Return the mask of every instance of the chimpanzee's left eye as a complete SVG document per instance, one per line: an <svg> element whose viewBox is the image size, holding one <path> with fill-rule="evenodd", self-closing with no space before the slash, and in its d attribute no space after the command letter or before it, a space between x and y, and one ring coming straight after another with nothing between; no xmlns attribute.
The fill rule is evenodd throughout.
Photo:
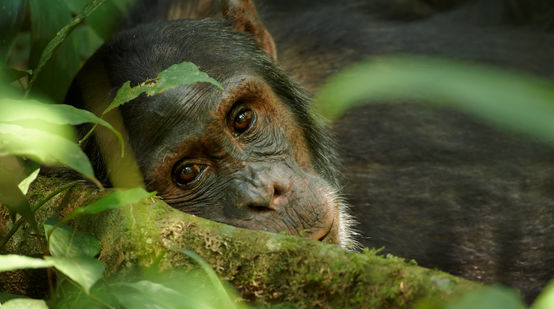
<svg viewBox="0 0 554 309"><path fill-rule="evenodd" d="M255 112L248 108L242 108L239 112L235 114L232 120L232 128L235 136L238 136L250 129L255 121L255 116L256 118Z"/></svg>

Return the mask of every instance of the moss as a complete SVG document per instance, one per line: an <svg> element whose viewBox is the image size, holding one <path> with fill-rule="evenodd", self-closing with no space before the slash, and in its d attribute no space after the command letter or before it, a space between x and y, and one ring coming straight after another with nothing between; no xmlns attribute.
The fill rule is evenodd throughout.
<svg viewBox="0 0 554 309"><path fill-rule="evenodd" d="M377 250L366 250L361 253L346 251L336 246L302 238L232 227L182 213L155 198L115 211L109 211L93 216L84 216L72 222L76 228L93 234L101 241L102 249L99 258L107 265L106 273L112 275L141 266L148 267L154 265L161 270L190 268L196 266L188 257L175 249L186 249L194 251L207 261L218 274L238 289L245 300L264 306L278 303L278 308L393 308L410 307L422 299L447 299L480 285L439 272L419 267L414 263L392 256L380 257ZM78 189L57 198L44 211L43 219L55 211L63 215L78 207L89 203L106 194L81 185ZM37 183L38 191L50 192L59 180L44 179Z"/></svg>

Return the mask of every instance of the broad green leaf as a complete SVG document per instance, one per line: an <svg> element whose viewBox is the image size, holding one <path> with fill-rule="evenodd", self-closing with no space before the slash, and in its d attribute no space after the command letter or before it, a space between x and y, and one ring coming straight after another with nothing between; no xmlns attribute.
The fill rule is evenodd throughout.
<svg viewBox="0 0 554 309"><path fill-rule="evenodd" d="M548 81L521 73L516 73L484 66L471 65L467 63L418 57L391 57L373 60L354 66L331 78L318 94L315 100L316 107L328 118L334 119L347 109L359 105L384 100L416 99L442 106L448 105L508 129L517 130L554 142L554 85Z"/></svg>
<svg viewBox="0 0 554 309"><path fill-rule="evenodd" d="M0 156L9 155L13 155L24 156L46 165L55 166L64 165L73 169L89 178L94 178L92 167L86 156L77 144L55 134L42 130L27 128L17 125L6 124L0 123Z"/></svg>
<svg viewBox="0 0 554 309"><path fill-rule="evenodd" d="M84 19L97 9L108 0L91 0L88 5L84 7L82 11L67 24L57 32L53 38L48 43L42 52L36 68L34 69L32 78L31 78L27 92L31 89L37 78L41 72L57 50L67 38L72 31L80 24L84 21ZM62 0L51 0L47 2L49 4L53 2L58 3L61 11L69 13L69 10L65 4L63 4ZM74 47L71 51L73 54L73 58L78 59L77 54ZM33 5L31 5L32 19L33 21L33 13L36 14L39 12L33 11ZM31 0L31 3L35 2L35 8L39 6L36 2L42 0ZM62 5L63 9L61 9Z"/></svg>
<svg viewBox="0 0 554 309"><path fill-rule="evenodd" d="M27 194L29 188L32 182L37 178L40 171L40 168L38 168L36 169L18 184L18 187L24 195Z"/></svg>
<svg viewBox="0 0 554 309"><path fill-rule="evenodd" d="M176 251L178 251L185 254L193 259L197 263L199 264L208 277L216 293L221 300L225 302L225 308L236 308L232 300L226 291L216 274L207 262L202 259L199 255L192 251L180 249Z"/></svg>
<svg viewBox="0 0 554 309"><path fill-rule="evenodd" d="M181 85L191 84L197 82L208 82L222 89L222 87L218 82L207 75L206 73L199 71L198 67L192 63L188 62L184 62L182 63L173 65L158 74L158 77L144 82L134 87L130 87L130 82L128 81L124 83L118 91L115 98L102 115L103 115L125 103L134 99L143 93L145 93L149 96L153 96L163 92L177 87Z"/></svg>
<svg viewBox="0 0 554 309"><path fill-rule="evenodd" d="M554 279L550 281L550 282L543 290L531 307L531 309L550 309L554 308Z"/></svg>
<svg viewBox="0 0 554 309"><path fill-rule="evenodd" d="M31 268L35 269L38 268L45 268L54 266L51 261L19 255L15 255L9 254L11 255L0 255L0 272Z"/></svg>
<svg viewBox="0 0 554 309"><path fill-rule="evenodd" d="M94 258L88 257L45 257L45 260L52 263L55 268L80 285L88 293L90 289L102 276L104 269L104 264Z"/></svg>
<svg viewBox="0 0 554 309"><path fill-rule="evenodd" d="M69 23L62 28L56 33L55 37L50 40L46 46L40 57L37 68L34 71L34 75L31 84L35 76L41 71L44 66L50 59L56 50L67 37L79 24L83 22L85 18L91 14L95 10L108 0L92 0L83 8L82 12L73 18L70 23Z"/></svg>
<svg viewBox="0 0 554 309"><path fill-rule="evenodd" d="M5 62L8 53L12 42L20 28L25 16L26 0L2 0L0 3L0 62Z"/></svg>
<svg viewBox="0 0 554 309"><path fill-rule="evenodd" d="M48 309L48 306L47 306L45 301L40 299L20 298L18 299L14 299L2 304L1 303L1 308L4 309Z"/></svg>
<svg viewBox="0 0 554 309"><path fill-rule="evenodd" d="M75 36L76 46L79 55L81 59L89 59L93 54L105 41L88 25L78 26L73 32L72 35Z"/></svg>
<svg viewBox="0 0 554 309"><path fill-rule="evenodd" d="M101 125L111 130L118 138L123 146L123 140L121 134L117 131L107 122L88 111L76 108L72 106L63 104L50 104L44 103L34 100L20 100L5 98L0 98L0 122L17 122L38 120L59 125L75 125L85 123L92 123Z"/></svg>
<svg viewBox="0 0 554 309"><path fill-rule="evenodd" d="M121 20L125 19L128 7L124 6L120 7L121 2L129 2L128 0L124 1L118 0L111 0L104 4L86 18L86 24L90 26L99 36L106 40L120 27ZM65 0L65 2L72 11L76 13L81 12L90 1L91 0Z"/></svg>
<svg viewBox="0 0 554 309"><path fill-rule="evenodd" d="M55 292L57 301L56 305L56 309L77 309L82 308L91 309L95 309L118 308L115 306L116 302L112 298L111 293L105 291L106 285L104 280L101 280L91 288L89 294L84 293L81 288L72 283L69 279L61 278L63 280L58 280L58 284ZM97 299L102 299L104 304L99 303ZM111 306L105 306L109 304Z"/></svg>
<svg viewBox="0 0 554 309"><path fill-rule="evenodd" d="M27 93L32 87L35 92L47 95L52 98L57 102L63 101L66 92L74 76L79 69L80 65L80 61L73 35L62 41L57 34L64 26L72 21L71 15L70 11L62 0L29 0L29 5L31 29L31 52L30 56L29 67L33 69L32 84L35 87L28 86ZM50 41L54 41L54 44L49 44ZM48 60L52 57L51 61Z"/></svg>
<svg viewBox="0 0 554 309"><path fill-rule="evenodd" d="M499 286L488 286L473 292L470 292L459 299L459 300L451 302L445 305L444 309L473 309L477 308L498 309L524 309L525 307L519 294L515 291L511 289Z"/></svg>
<svg viewBox="0 0 554 309"><path fill-rule="evenodd" d="M63 219L67 221L77 216L83 214L94 214L110 209L115 209L120 208L127 205L131 205L145 198L150 197L155 195L155 192L150 193L146 191L142 188L132 188L134 189L122 190L118 190L111 193L105 196L99 200L93 203L83 207L78 208L69 215Z"/></svg>
<svg viewBox="0 0 554 309"><path fill-rule="evenodd" d="M4 164L3 166L0 166L0 202L6 205L9 210L22 216L31 226L36 232L38 229L37 224L32 210L28 200L18 186L19 180L17 174L12 168L18 169L18 172L23 172L23 168L18 166L6 165L6 157L4 157L0 162ZM0 141L2 135L0 130Z"/></svg>
<svg viewBox="0 0 554 309"><path fill-rule="evenodd" d="M113 130L112 126L104 120L100 118L88 111L76 108L72 106L63 104L53 104L43 103L39 101L27 99L28 100L21 100L6 98L0 98L0 121L5 122L15 122L25 120L40 120L56 124L61 124L75 125L85 123L96 123Z"/></svg>
<svg viewBox="0 0 554 309"><path fill-rule="evenodd" d="M44 225L45 234L48 236L48 243L49 251L52 256L77 257L95 257L100 251L100 242L95 238L88 234L75 230L68 226L55 220L49 219Z"/></svg>
<svg viewBox="0 0 554 309"><path fill-rule="evenodd" d="M145 280L132 283L117 283L112 286L116 289L113 294L124 308L155 308L159 309L198 308L194 306L194 300L188 300L181 295L180 293L161 284Z"/></svg>

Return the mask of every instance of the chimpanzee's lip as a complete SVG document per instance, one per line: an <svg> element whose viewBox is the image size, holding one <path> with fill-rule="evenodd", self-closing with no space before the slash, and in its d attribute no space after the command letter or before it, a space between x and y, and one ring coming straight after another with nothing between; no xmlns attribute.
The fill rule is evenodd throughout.
<svg viewBox="0 0 554 309"><path fill-rule="evenodd" d="M333 221L330 226L326 233L321 237L317 240L324 242L322 241L325 241L327 237L331 234L331 230L332 231L334 226L334 222L335 222L333 218Z"/></svg>

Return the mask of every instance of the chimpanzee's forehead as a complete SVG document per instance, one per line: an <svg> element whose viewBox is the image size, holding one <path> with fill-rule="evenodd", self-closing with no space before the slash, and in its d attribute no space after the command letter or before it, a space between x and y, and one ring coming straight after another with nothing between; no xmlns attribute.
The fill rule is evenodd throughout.
<svg viewBox="0 0 554 309"><path fill-rule="evenodd" d="M167 21L143 25L119 34L104 47L105 55L104 60L109 68L113 86L117 86L128 80L134 83L139 83L149 78L153 78L161 71L174 64L186 61L193 62L212 77L220 80L246 68L264 67L269 61L265 53L258 49L251 37L247 34L231 31L223 20L205 19L203 20L185 20Z"/></svg>

